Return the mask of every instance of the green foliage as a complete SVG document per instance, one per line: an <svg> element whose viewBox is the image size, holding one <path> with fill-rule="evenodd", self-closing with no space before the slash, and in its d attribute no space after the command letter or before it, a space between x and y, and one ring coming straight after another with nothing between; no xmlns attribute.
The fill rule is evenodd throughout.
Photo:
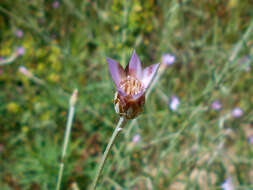
<svg viewBox="0 0 253 190"><path fill-rule="evenodd" d="M253 48L253 5L251 0L241 1L237 0L221 1L174 0L168 1L143 0L123 1L118 0L100 1L81 1L62 0L58 8L53 8L52 1L3 0L0 5L0 57L7 58L13 55L19 45L25 47L25 54L16 58L12 63L0 67L0 186L2 190L15 189L55 189L70 95L75 88L79 88L79 94L69 147L64 169L62 189L69 189L74 182L82 189L86 189L95 175L95 170L119 117L114 113L113 100L115 90L107 68L106 57L112 57L125 66L130 58L131 51L135 48L144 66L161 61L161 56L165 53L176 55L176 63L168 67L147 100L145 110L135 123L129 123L118 138L106 163L102 178L99 182L98 189L219 189L229 175L238 189L252 189L253 169L253 147L247 139L253 134L252 125L252 100L253 89L252 70L246 71L252 64ZM24 66L36 76L45 83L41 84L19 73L19 66ZM181 102L177 111L170 110L169 104L173 95L178 96ZM243 117L233 118L231 114L234 107L240 107L243 111ZM211 105L216 99L222 103L222 109L218 111L212 110ZM136 144L131 140L136 133L141 135L141 141ZM16 32L20 28L24 33L24 37L17 37Z"/></svg>

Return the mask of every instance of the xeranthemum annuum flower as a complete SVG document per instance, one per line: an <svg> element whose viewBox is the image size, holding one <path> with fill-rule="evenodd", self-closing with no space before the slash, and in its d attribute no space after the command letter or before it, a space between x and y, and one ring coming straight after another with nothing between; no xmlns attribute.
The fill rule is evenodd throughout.
<svg viewBox="0 0 253 190"><path fill-rule="evenodd" d="M134 49L130 62L124 70L118 62L110 58L107 58L110 73L115 84L117 89L114 100L115 109L116 113L128 119L132 119L138 116L139 113L143 111L145 100L145 93L152 81L158 69L159 64L154 64L144 69L142 69L141 63Z"/></svg>

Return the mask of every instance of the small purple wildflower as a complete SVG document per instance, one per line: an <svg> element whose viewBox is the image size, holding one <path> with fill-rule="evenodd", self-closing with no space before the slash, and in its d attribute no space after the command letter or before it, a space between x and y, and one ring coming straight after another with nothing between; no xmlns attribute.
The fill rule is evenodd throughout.
<svg viewBox="0 0 253 190"><path fill-rule="evenodd" d="M132 141L135 145L136 144L141 140L141 136L138 134L137 134L133 137Z"/></svg>
<svg viewBox="0 0 253 190"><path fill-rule="evenodd" d="M246 72L250 72L251 68L250 66L247 66L245 69Z"/></svg>
<svg viewBox="0 0 253 190"><path fill-rule="evenodd" d="M28 71L26 67L22 66L19 67L19 72L20 72L25 75L29 72Z"/></svg>
<svg viewBox="0 0 253 190"><path fill-rule="evenodd" d="M164 54L162 57L162 64L167 65L167 66L172 65L175 61L176 59L174 55L170 54Z"/></svg>
<svg viewBox="0 0 253 190"><path fill-rule="evenodd" d="M16 52L18 56L20 56L24 55L25 51L25 48L23 47L18 47Z"/></svg>
<svg viewBox="0 0 253 190"><path fill-rule="evenodd" d="M60 2L59 1L55 1L52 3L52 7L55 9L59 8L60 4Z"/></svg>
<svg viewBox="0 0 253 190"><path fill-rule="evenodd" d="M251 60L249 56L247 55L239 59L239 64L249 64ZM248 65L245 69L245 72L249 72L251 69L250 65L249 67Z"/></svg>
<svg viewBox="0 0 253 190"><path fill-rule="evenodd" d="M253 144L253 135L251 135L248 140L249 140L249 142L252 146Z"/></svg>
<svg viewBox="0 0 253 190"><path fill-rule="evenodd" d="M18 38L22 38L24 34L24 33L21 29L17 29L19 30L16 30L16 35Z"/></svg>
<svg viewBox="0 0 253 190"><path fill-rule="evenodd" d="M242 116L243 114L243 110L241 108L237 107L232 110L232 115L234 118L238 118Z"/></svg>
<svg viewBox="0 0 253 190"><path fill-rule="evenodd" d="M223 184L221 186L223 190L234 190L235 189L233 183L232 184L232 179L231 178L227 178Z"/></svg>
<svg viewBox="0 0 253 190"><path fill-rule="evenodd" d="M111 76L115 84L117 91L115 95L114 101L114 105L116 113L127 118L128 119L132 119L138 116L143 110L145 102L145 93L151 84L154 77L159 67L159 63L151 65L143 69L140 61L135 49L132 54L131 58L128 64L125 69L116 61L110 58L107 58L108 65Z"/></svg>
<svg viewBox="0 0 253 190"><path fill-rule="evenodd" d="M220 102L220 101L217 100L215 101L211 104L211 108L214 110L218 111L221 110L222 106Z"/></svg>
<svg viewBox="0 0 253 190"><path fill-rule="evenodd" d="M31 77L32 75L32 74L26 67L22 66L19 67L19 72L28 77Z"/></svg>
<svg viewBox="0 0 253 190"><path fill-rule="evenodd" d="M171 99L170 104L170 108L172 111L176 111L178 108L180 104L180 101L178 97L176 96L172 96Z"/></svg>

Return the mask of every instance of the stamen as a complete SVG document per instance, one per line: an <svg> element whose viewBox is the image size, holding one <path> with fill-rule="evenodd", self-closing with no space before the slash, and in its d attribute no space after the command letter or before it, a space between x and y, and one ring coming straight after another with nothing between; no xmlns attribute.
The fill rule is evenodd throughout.
<svg viewBox="0 0 253 190"><path fill-rule="evenodd" d="M120 86L124 91L126 94L131 95L135 94L135 95L139 93L143 90L144 90L143 84L137 79L133 77L129 76L127 76L126 80L125 80L121 82Z"/></svg>

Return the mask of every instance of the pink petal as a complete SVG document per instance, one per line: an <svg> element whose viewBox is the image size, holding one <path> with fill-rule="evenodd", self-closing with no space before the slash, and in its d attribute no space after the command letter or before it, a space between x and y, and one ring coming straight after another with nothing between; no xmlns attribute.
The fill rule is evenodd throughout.
<svg viewBox="0 0 253 190"><path fill-rule="evenodd" d="M154 64L150 66L145 68L143 71L142 76L143 74L142 79L143 80L141 80L144 85L145 88L148 88L151 83L151 82L155 75L159 67L159 62L158 64Z"/></svg>
<svg viewBox="0 0 253 190"><path fill-rule="evenodd" d="M140 92L140 93L132 95L132 99L135 100L136 100L143 95L146 91L147 90L144 90Z"/></svg>
<svg viewBox="0 0 253 190"><path fill-rule="evenodd" d="M106 58L106 59L108 63L110 73L114 82L117 87L119 86L120 81L124 80L126 76L126 74L124 70L121 65L114 60L110 58Z"/></svg>
<svg viewBox="0 0 253 190"><path fill-rule="evenodd" d="M125 92L122 88L118 86L117 89L118 93L122 96L124 97L129 96L129 95L125 93Z"/></svg>
<svg viewBox="0 0 253 190"><path fill-rule="evenodd" d="M136 100L143 95L146 91L144 88L144 90L137 94L130 95L126 94L122 88L118 87L117 86L117 90L119 94L123 97L128 98L130 100Z"/></svg>
<svg viewBox="0 0 253 190"><path fill-rule="evenodd" d="M142 77L142 70L141 63L137 54L136 55L136 51L134 50L130 61L126 68L126 70L127 74L128 74L140 80Z"/></svg>

